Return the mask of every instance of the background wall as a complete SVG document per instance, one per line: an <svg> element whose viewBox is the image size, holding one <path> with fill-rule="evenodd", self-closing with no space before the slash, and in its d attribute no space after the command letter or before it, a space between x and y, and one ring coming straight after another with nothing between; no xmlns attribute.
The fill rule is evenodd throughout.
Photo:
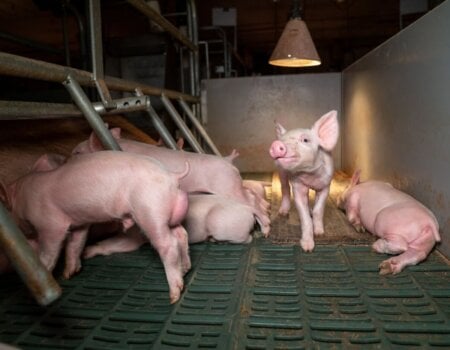
<svg viewBox="0 0 450 350"><path fill-rule="evenodd" d="M239 151L240 157L234 162L241 172L269 172L276 169L268 153L268 149L276 137L274 120L279 121L286 129L299 128L310 128L319 117L333 109L337 110L340 119L341 103L341 73L325 73L323 74L308 74L237 78L207 80L203 82L202 92L203 114L206 119L206 128L212 138L223 155L228 155L234 148ZM333 152L336 168L340 168L340 143Z"/></svg>
<svg viewBox="0 0 450 350"><path fill-rule="evenodd" d="M450 1L446 1L435 9L351 66L343 72L343 145L342 157L344 170L350 173L361 167L363 179L382 179L387 180L414 196L428 206L436 215L440 224L443 238L440 250L450 257L450 20Z"/></svg>

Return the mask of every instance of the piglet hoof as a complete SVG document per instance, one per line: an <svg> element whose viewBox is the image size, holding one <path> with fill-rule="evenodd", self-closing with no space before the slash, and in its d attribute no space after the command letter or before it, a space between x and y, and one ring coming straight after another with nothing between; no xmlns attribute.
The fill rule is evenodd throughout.
<svg viewBox="0 0 450 350"><path fill-rule="evenodd" d="M322 226L318 226L320 227L314 228L314 235L319 236L324 234L324 228Z"/></svg>
<svg viewBox="0 0 450 350"><path fill-rule="evenodd" d="M315 245L313 240L309 239L301 239L300 242L301 248L302 246L303 251L308 252L312 252L314 248Z"/></svg>
<svg viewBox="0 0 450 350"><path fill-rule="evenodd" d="M263 235L264 238L267 238L269 236L270 230L270 225L260 225L261 231Z"/></svg>
<svg viewBox="0 0 450 350"><path fill-rule="evenodd" d="M83 257L84 259L88 259L94 257L98 255L102 255L98 248L100 248L96 245L93 245L86 247L83 253Z"/></svg>
<svg viewBox="0 0 450 350"><path fill-rule="evenodd" d="M69 279L73 276L80 272L81 268L81 262L79 265L78 263L76 267L70 268L66 267L63 272L63 279L69 280L67 279Z"/></svg>
<svg viewBox="0 0 450 350"><path fill-rule="evenodd" d="M363 233L365 232L365 228L360 224L353 224L354 229L359 233Z"/></svg>
<svg viewBox="0 0 450 350"><path fill-rule="evenodd" d="M396 274L400 272L402 267L397 264L397 260L394 258L390 258L380 263L379 267L380 271L379 270L380 275Z"/></svg>
<svg viewBox="0 0 450 350"><path fill-rule="evenodd" d="M289 216L289 211L285 211L280 209L278 212L278 216L288 218Z"/></svg>
<svg viewBox="0 0 450 350"><path fill-rule="evenodd" d="M180 299L181 293L184 287L184 285L182 281L181 283L177 284L177 285L174 289L170 288L169 296L170 298L170 304L174 304L175 303Z"/></svg>
<svg viewBox="0 0 450 350"><path fill-rule="evenodd" d="M184 262L183 262L182 266L182 270L183 276L191 269L191 262L189 257L188 261Z"/></svg>

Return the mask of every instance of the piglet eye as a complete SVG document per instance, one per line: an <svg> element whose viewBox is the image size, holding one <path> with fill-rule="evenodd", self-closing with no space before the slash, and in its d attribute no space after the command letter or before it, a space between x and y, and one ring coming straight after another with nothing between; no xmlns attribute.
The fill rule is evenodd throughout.
<svg viewBox="0 0 450 350"><path fill-rule="evenodd" d="M301 142L306 143L308 143L310 140L307 138L306 137L302 137L301 140Z"/></svg>

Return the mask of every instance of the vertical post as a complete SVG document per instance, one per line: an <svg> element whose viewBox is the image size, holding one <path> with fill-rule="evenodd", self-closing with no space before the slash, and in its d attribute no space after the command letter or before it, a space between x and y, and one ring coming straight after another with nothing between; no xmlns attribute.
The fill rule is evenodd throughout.
<svg viewBox="0 0 450 350"><path fill-rule="evenodd" d="M205 153L204 151L182 119L178 112L168 98L162 93L161 99L166 109L172 117L174 121L177 125L183 135L192 147L196 153Z"/></svg>
<svg viewBox="0 0 450 350"><path fill-rule="evenodd" d="M106 108L115 108L115 104L112 100L108 89L104 81L103 57L102 42L101 13L100 0L89 0L89 15L90 37L91 47L92 65L94 80L101 99Z"/></svg>
<svg viewBox="0 0 450 350"><path fill-rule="evenodd" d="M0 245L12 264L39 304L44 306L49 304L61 296L61 288L54 279L51 273L45 268L36 254L30 246L22 233L11 218L5 207L0 202Z"/></svg>
<svg viewBox="0 0 450 350"><path fill-rule="evenodd" d="M105 148L111 150L116 150L120 151L121 149L105 125L103 121L99 115L95 110L88 98L76 80L69 74L63 84L69 92L71 96L75 103L81 111L96 134L99 138Z"/></svg>

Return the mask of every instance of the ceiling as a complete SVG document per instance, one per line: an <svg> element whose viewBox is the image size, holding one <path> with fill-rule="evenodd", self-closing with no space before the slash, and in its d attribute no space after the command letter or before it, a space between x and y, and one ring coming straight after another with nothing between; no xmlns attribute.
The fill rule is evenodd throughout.
<svg viewBox="0 0 450 350"><path fill-rule="evenodd" d="M302 16L308 27L322 61L321 66L308 68L279 68L268 65L267 61L291 13L292 0L196 0L196 5L199 30L199 41L209 41L211 70L213 77L223 62L223 55L214 46L214 32L210 28L213 24L213 8L219 8L219 14L236 13L235 26L223 26L220 30L226 34L227 38L234 50L232 65L233 75L239 76L248 75L285 74L303 72L333 72L340 71L363 55L388 39L442 1L436 0L305 0L301 1ZM61 9L62 0L1 0L0 5L0 51L18 54L61 64L65 64ZM106 53L116 38L145 36L152 31L149 21L123 0L102 0L103 39ZM72 66L80 69L80 40L79 27L72 11L68 9L68 29L67 34ZM185 0L160 0L159 4L162 14L178 27L187 23L183 14L186 9ZM64 0L85 16L85 0ZM411 1L419 4L416 10L401 13L403 1ZM17 39L27 39L26 44Z"/></svg>

